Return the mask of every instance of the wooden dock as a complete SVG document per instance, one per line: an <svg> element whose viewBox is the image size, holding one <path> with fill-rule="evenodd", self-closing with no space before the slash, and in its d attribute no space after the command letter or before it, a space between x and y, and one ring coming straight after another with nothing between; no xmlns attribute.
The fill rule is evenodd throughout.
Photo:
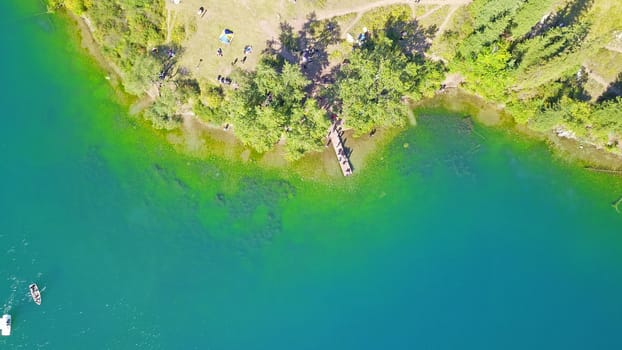
<svg viewBox="0 0 622 350"><path fill-rule="evenodd" d="M341 136L340 136L343 131L343 123L342 119L337 119L332 123L328 133L327 138L328 140L326 146L332 144L334 150L338 160L341 169L344 176L348 176L352 174L352 167L345 147L344 146Z"/></svg>

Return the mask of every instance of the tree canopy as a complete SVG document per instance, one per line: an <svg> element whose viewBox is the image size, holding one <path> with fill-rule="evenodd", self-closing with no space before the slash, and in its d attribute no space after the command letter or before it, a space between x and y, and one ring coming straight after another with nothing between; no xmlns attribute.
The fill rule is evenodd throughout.
<svg viewBox="0 0 622 350"><path fill-rule="evenodd" d="M298 66L286 62L280 65L274 60L265 59L260 62L255 71L241 74L240 89L233 92L224 108L229 121L235 125L235 132L243 143L252 147L259 152L266 152L282 139L286 142L286 150L288 158L296 159L306 152L319 149L323 144L323 139L329 124L324 113L313 100L307 98L305 90L311 83L302 73Z"/></svg>
<svg viewBox="0 0 622 350"><path fill-rule="evenodd" d="M357 134L367 133L376 127L403 126L409 105L407 102L420 100L424 95L429 95L439 87L442 76L441 67L422 60L416 56L407 55L395 40L390 39L382 34L379 34L352 53L339 71L335 85L328 90L328 95L337 96L336 104L341 107L342 116L346 121L347 125L355 130Z"/></svg>

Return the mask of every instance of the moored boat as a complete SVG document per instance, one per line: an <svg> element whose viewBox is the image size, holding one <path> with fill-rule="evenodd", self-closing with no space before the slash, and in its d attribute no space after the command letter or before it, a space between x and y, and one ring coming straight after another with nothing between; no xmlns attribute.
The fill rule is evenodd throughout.
<svg viewBox="0 0 622 350"><path fill-rule="evenodd" d="M0 320L0 332L2 336L9 336L11 333L11 315L7 314L4 314Z"/></svg>
<svg viewBox="0 0 622 350"><path fill-rule="evenodd" d="M41 305L41 295L39 289L37 285L33 283L34 284L30 284L29 289L30 289L30 293L34 302L38 305Z"/></svg>

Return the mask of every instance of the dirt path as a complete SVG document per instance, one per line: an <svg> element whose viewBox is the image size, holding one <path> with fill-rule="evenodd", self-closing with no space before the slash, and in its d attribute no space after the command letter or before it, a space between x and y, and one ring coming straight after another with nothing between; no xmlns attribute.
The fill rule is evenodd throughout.
<svg viewBox="0 0 622 350"><path fill-rule="evenodd" d="M452 18L453 18L454 13L461 7L459 6L453 6L453 7L447 15L445 19L441 25L439 27L436 35L439 36L442 34Z"/></svg>
<svg viewBox="0 0 622 350"><path fill-rule="evenodd" d="M411 5L414 0L384 0L380 1L372 2L358 7L346 9L327 11L317 11L317 19L320 20L328 19L353 13L363 13L379 7L384 7L392 5L398 5L402 4ZM420 0L417 5L465 5L471 2L473 0Z"/></svg>
<svg viewBox="0 0 622 350"><path fill-rule="evenodd" d="M605 46L605 48L611 51L617 52L622 54L622 48L615 47L610 45L606 45L608 46Z"/></svg>
<svg viewBox="0 0 622 350"><path fill-rule="evenodd" d="M603 87L603 93L610 89L609 91L614 93L618 95L622 95L622 91L616 87L612 85L613 81L608 81L601 76L596 73L592 70L587 67L588 66L583 65L583 67L587 72L588 73L588 77L595 81Z"/></svg>
<svg viewBox="0 0 622 350"><path fill-rule="evenodd" d="M460 74L459 73L455 73L453 74L447 74L446 78L442 84L447 88L456 88L460 86L464 81L464 77Z"/></svg>
<svg viewBox="0 0 622 350"><path fill-rule="evenodd" d="M343 37L358 23L365 13L375 8L375 7L370 9L358 11L356 17L352 20L350 24L342 30L342 35ZM417 18L417 20L423 19L433 14L439 10L444 6L438 5L432 9ZM448 17L443 24L445 25L458 7L457 5L449 14ZM405 1L410 3L414 9L414 6L422 3L415 3L411 0L412 1ZM415 17L414 12L413 9L413 17ZM388 0L385 2L389 2L392 0ZM387 6L385 5L378 5L381 6ZM470 0L466 1L470 3ZM378 4L377 2L373 4Z"/></svg>
<svg viewBox="0 0 622 350"><path fill-rule="evenodd" d="M166 36L166 41L167 43L170 42L173 25L173 19L170 9L167 9L166 24L167 33Z"/></svg>
<svg viewBox="0 0 622 350"><path fill-rule="evenodd" d="M411 13L412 18L416 18L416 5L413 1L410 5L411 11L412 15Z"/></svg>
<svg viewBox="0 0 622 350"><path fill-rule="evenodd" d="M589 77L601 85L605 88L607 88L610 84L611 83L596 73L588 67L584 65L583 64L583 68L587 71Z"/></svg>
<svg viewBox="0 0 622 350"><path fill-rule="evenodd" d="M343 39L347 35L350 30L357 24L365 13L376 8L389 6L391 5L406 4L410 5L413 13L413 17L415 17L415 5L438 5L417 18L419 20L423 19L435 13L446 5L452 5L450 10L436 34L440 35L448 25L455 12L462 6L470 3L473 0L421 0L416 3L412 0L384 0L367 4L359 7L342 10L336 10L318 13L317 18L319 20L328 19L349 14L356 13L356 17L345 27L341 31ZM333 65L329 65L322 70L322 75L328 74ZM446 61L442 58L432 53L431 58L436 61ZM293 27L299 28L302 23L295 23Z"/></svg>
<svg viewBox="0 0 622 350"><path fill-rule="evenodd" d="M348 32L359 22L362 17L364 13L365 12L359 12L355 18L347 27L342 30L342 37L345 37Z"/></svg>
<svg viewBox="0 0 622 350"><path fill-rule="evenodd" d="M444 6L439 5L427 12L420 16L415 19L420 20L421 20L426 18L433 14L442 8Z"/></svg>

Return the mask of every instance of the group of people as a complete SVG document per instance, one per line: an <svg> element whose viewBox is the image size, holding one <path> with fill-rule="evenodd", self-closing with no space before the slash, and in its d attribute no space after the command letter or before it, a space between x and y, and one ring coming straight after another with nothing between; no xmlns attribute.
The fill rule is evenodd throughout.
<svg viewBox="0 0 622 350"><path fill-rule="evenodd" d="M237 83L233 82L233 81L231 78L220 75L217 76L217 81L221 84L225 85L229 85L235 90L237 90L239 87Z"/></svg>
<svg viewBox="0 0 622 350"><path fill-rule="evenodd" d="M170 59L174 58L175 56L175 51L171 48L170 47L167 51L167 58ZM157 55L159 51L157 47L153 47L151 50L151 52L153 55Z"/></svg>
<svg viewBox="0 0 622 350"><path fill-rule="evenodd" d="M238 89L238 85L232 81L229 77L221 76L223 75L218 75L217 77L217 81L222 84L227 85L231 85L234 89ZM247 44L244 48L244 56L241 63L245 63L247 58L248 54L252 53L252 46ZM223 57L224 55L223 49L219 47L216 52L217 57ZM237 63L239 59L235 58L231 65L234 65Z"/></svg>
<svg viewBox="0 0 622 350"><path fill-rule="evenodd" d="M250 45L246 45L243 52L244 54L244 56L241 61L243 63L245 63L249 54L252 53L252 46ZM223 57L224 55L222 48L219 47L216 52L216 55L219 57ZM232 62L231 64L234 65L239 61L239 58L236 57Z"/></svg>
<svg viewBox="0 0 622 350"><path fill-rule="evenodd" d="M310 46L312 47L306 48L304 49L301 54L301 64L303 69L306 69L306 65L307 63L311 63L313 57L317 51L314 47Z"/></svg>
<svg viewBox="0 0 622 350"><path fill-rule="evenodd" d="M223 75L218 75L217 80L220 81L218 82L226 85L230 85L232 82L232 80L230 78L222 76Z"/></svg>

